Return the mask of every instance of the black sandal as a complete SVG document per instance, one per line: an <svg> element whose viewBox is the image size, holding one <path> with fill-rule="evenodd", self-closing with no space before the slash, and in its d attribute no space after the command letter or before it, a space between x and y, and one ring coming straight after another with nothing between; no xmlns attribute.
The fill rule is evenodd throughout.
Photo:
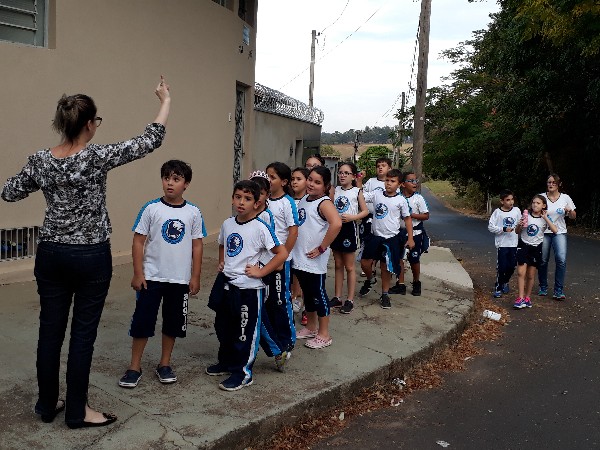
<svg viewBox="0 0 600 450"><path fill-rule="evenodd" d="M53 421L57 415L65 409L65 402L62 398L57 401L62 402L62 406L56 406L54 411L52 413L48 414L43 414L36 404L34 411L36 414L41 416L41 420L45 423L49 423L53 422Z"/></svg>
<svg viewBox="0 0 600 450"><path fill-rule="evenodd" d="M72 423L67 423L68 427L72 429L86 428L91 427L101 427L109 425L113 423L117 420L117 416L113 414L107 413L102 413L102 414L106 420L102 422L97 423L84 421Z"/></svg>

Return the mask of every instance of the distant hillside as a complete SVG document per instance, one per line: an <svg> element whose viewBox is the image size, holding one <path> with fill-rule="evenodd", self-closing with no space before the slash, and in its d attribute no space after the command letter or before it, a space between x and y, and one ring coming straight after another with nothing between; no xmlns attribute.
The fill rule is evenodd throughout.
<svg viewBox="0 0 600 450"><path fill-rule="evenodd" d="M347 144L355 142L355 136L356 130L360 132L359 142L369 142L369 143L382 145L391 143L390 135L394 130L393 128L388 126L382 127L375 127L371 128L367 126L364 130L357 130L351 129L347 131L343 132L336 131L332 133L322 132L321 135L321 143L330 145L339 144Z"/></svg>

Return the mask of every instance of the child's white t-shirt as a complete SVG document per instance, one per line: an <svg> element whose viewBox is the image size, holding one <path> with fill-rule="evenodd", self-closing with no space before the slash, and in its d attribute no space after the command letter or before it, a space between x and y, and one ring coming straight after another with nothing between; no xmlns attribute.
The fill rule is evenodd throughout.
<svg viewBox="0 0 600 450"><path fill-rule="evenodd" d="M372 204L374 209L372 227L372 233L376 236L380 236L388 239L398 234L401 227L400 223L406 217L410 216L407 199L398 193L393 196L389 196L383 191L377 190L373 192L365 192L364 195L367 205Z"/></svg>
<svg viewBox="0 0 600 450"><path fill-rule="evenodd" d="M409 209L409 215L413 213L418 214L423 214L429 212L428 205L424 197L420 193L415 192L410 197L405 197L408 203ZM414 228L422 222L420 219L411 218L413 227L413 236L421 234L422 230ZM400 226L405 227L403 220Z"/></svg>
<svg viewBox="0 0 600 450"><path fill-rule="evenodd" d="M180 205L170 205L160 198L147 202L141 209L132 229L136 233L145 235L146 239L143 262L144 276L146 280L183 284L188 284L191 278L192 260L192 240L203 238L207 235L202 215L199 208L195 205L186 201Z"/></svg>
<svg viewBox="0 0 600 450"><path fill-rule="evenodd" d="M274 229L279 242L283 245L286 243L289 235L289 227L295 226L299 225L296 203L292 197L287 194L283 196L275 199L269 199L268 203L268 207L272 214ZM291 252L288 256L287 261L291 260Z"/></svg>
<svg viewBox="0 0 600 450"><path fill-rule="evenodd" d="M357 187L352 187L349 189L343 189L340 185L335 188L334 200L334 204L339 214L346 214L355 215L359 213L358 197L361 190Z"/></svg>
<svg viewBox="0 0 600 450"><path fill-rule="evenodd" d="M528 218L528 222L527 226L522 229L520 236L521 240L527 244L534 246L538 246L543 242L544 238L544 232L549 228L547 223L542 216L537 217L529 214Z"/></svg>
<svg viewBox="0 0 600 450"><path fill-rule="evenodd" d="M515 229L521 217L521 213L520 209L516 207L512 207L510 211L504 211L500 208L497 208L490 217L488 224L488 230L495 235L495 244L496 248L505 247L517 247L518 243L518 236L516 233ZM503 228L511 228L512 232L505 232Z"/></svg>
<svg viewBox="0 0 600 450"><path fill-rule="evenodd" d="M264 254L280 244L271 226L261 219L257 217L242 223L238 222L236 217L229 217L222 225L218 238L218 243L224 246L224 266L223 273L230 279L230 283L242 289L259 289L265 287L262 279L249 277L245 273L246 265L258 265Z"/></svg>
<svg viewBox="0 0 600 450"><path fill-rule="evenodd" d="M299 225L298 232L298 238L292 252L292 267L305 272L319 274L323 274L327 272L327 265L330 252L329 248L325 249L325 252L314 258L308 258L307 253L316 248L319 247L329 227L329 223L319 214L319 207L323 201L330 201L329 197L326 195L310 201L307 196L303 197L299 203L298 208Z"/></svg>

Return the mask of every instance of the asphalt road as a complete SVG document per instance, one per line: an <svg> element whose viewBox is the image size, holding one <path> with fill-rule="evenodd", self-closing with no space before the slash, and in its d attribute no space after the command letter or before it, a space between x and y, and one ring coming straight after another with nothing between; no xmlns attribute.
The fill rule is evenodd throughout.
<svg viewBox="0 0 600 450"><path fill-rule="evenodd" d="M342 432L319 443L313 449L337 448L352 449L440 449L446 446L451 449L585 449L600 448L600 277L600 242L569 235L565 291L568 299L564 302L533 296L533 308L510 312L511 322L505 326L503 339L484 344L485 354L471 359L464 372L446 374L444 383L440 388L416 393L406 398L401 406L377 411L352 420ZM471 276L476 287L491 292L494 278L495 252L492 235L488 232L486 220L467 217L451 211L425 192L431 211L431 218L426 225L435 245L449 247L462 262ZM497 302L509 311L515 297L512 293ZM552 262L549 273L551 288L554 270ZM514 275L510 285L516 287L516 279Z"/></svg>

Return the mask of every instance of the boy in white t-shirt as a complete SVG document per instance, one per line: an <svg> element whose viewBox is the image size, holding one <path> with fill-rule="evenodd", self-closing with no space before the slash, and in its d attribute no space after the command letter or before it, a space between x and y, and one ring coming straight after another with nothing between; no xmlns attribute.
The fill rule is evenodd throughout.
<svg viewBox="0 0 600 450"><path fill-rule="evenodd" d="M385 191L377 190L370 193L363 193L367 204L372 203L374 211L372 229L373 234L366 239L360 265L367 275L367 279L359 291L359 295L363 297L371 291L374 283L374 277L372 273L372 261L377 260L381 261L382 277L382 294L380 300L382 309L391 309L389 293L391 273L399 274L400 268L400 262L404 253L405 245L412 249L415 245L413 234L413 228L407 200L398 191L401 182L402 174L398 169L392 169L386 174ZM400 229L402 220L405 224L405 228Z"/></svg>
<svg viewBox="0 0 600 450"><path fill-rule="evenodd" d="M235 184L231 203L238 214L224 221L218 238L219 248L219 271L211 292L208 306L216 312L215 321L215 331L219 341L218 362L206 368L205 372L210 376L231 375L219 384L219 388L228 391L236 391L252 384L253 380L252 368L258 351L261 334L260 316L265 298L265 285L262 279L285 263L288 253L285 246L280 244L273 228L258 216L260 204L260 187L255 181L245 180ZM267 264L261 264L268 252L274 255Z"/></svg>
<svg viewBox="0 0 600 450"><path fill-rule="evenodd" d="M194 295L199 292L203 244L202 238L207 236L202 215L198 207L184 200L182 196L192 178L192 169L186 162L171 159L161 166L161 174L164 196L146 203L139 212L133 227L134 235L132 249L134 274L130 285L138 294L129 332L133 340L130 367L119 381L119 386L126 388L135 388L142 377L141 361L148 338L153 336L159 308L162 300L162 352L160 361L155 371L161 383L168 384L176 382L177 378L170 366L171 354L177 337L182 338L186 335L189 294Z"/></svg>
<svg viewBox="0 0 600 450"><path fill-rule="evenodd" d="M521 213L520 209L514 206L514 195L512 191L508 190L503 190L500 194L500 198L501 206L494 211L491 216L488 223L488 230L495 235L495 246L497 250L497 275L493 293L492 294L494 298L499 298L504 294L509 294L509 281L514 272L515 268L517 264L516 259L518 240L518 236L515 230L521 218Z"/></svg>

